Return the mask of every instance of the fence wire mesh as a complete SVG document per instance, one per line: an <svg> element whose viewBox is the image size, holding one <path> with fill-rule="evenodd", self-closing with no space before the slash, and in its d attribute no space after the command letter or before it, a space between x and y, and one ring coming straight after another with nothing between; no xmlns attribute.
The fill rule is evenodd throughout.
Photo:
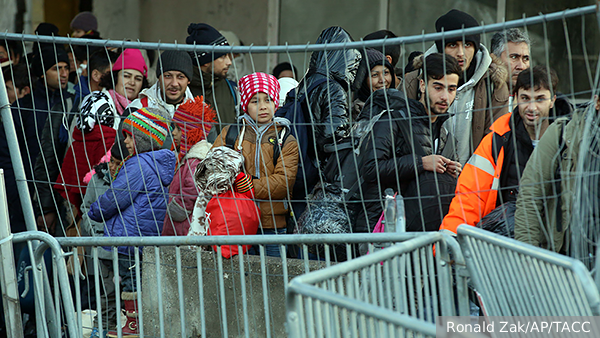
<svg viewBox="0 0 600 338"><path fill-rule="evenodd" d="M139 334L149 336L178 335L283 336L284 311L273 304L287 286L293 263L298 274L365 255L370 244L406 240L420 231L455 230L460 223L477 226L582 260L590 270L595 266L598 215L597 114L600 72L598 44L588 39L591 27L597 32L597 7L590 6L513 21L420 35L357 42L341 27L326 28L314 44L275 46L188 45L0 33L4 49L22 54L3 63L0 102L2 108L1 167L5 171L9 222L13 233L40 230L56 237L68 253L78 329L83 328L84 309L97 311L95 328L100 332L131 324L131 316L116 316L122 310L139 313ZM291 78L278 79L278 85L250 76L266 88L254 91L241 78L257 71L271 73L271 69L257 69L252 60L258 54L274 55L290 64ZM32 325L57 337L61 325L49 325L42 319L64 315L64 310L32 315ZM424 267L423 280L435 277L425 267L437 259L424 250L412 263ZM406 314L431 323L424 302ZM235 236L229 241L213 235L255 235L273 235L277 239L250 240ZM57 269L46 276L49 291L60 289ZM438 306L466 305L467 298L455 299L437 298ZM397 193L395 210L382 218L386 202ZM112 278L126 273L135 276L106 289ZM28 246L15 245L15 257L27 256ZM181 313L195 314L201 324L194 327ZM193 280L194 297L187 298L186 278ZM378 281L391 288L406 279ZM54 291L54 307L61 307L60 294ZM168 307L179 309L173 318L165 314ZM177 297L159 291L172 286ZM106 309L113 309L114 321L107 321ZM339 240L327 240L329 234L340 234ZM210 305L206 299L209 294L217 299ZM395 234L405 228L411 235ZM195 235L211 235L199 241ZM414 59L412 51L424 53Z"/></svg>

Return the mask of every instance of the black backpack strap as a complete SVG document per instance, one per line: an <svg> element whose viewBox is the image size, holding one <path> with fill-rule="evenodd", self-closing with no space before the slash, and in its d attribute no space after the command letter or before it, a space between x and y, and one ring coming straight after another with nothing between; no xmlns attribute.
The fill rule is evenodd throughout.
<svg viewBox="0 0 600 338"><path fill-rule="evenodd" d="M225 145L230 148L236 151L235 147L235 143L238 137L240 131L240 127L239 124L233 124L235 125L230 125L230 126L227 132L225 140Z"/></svg>

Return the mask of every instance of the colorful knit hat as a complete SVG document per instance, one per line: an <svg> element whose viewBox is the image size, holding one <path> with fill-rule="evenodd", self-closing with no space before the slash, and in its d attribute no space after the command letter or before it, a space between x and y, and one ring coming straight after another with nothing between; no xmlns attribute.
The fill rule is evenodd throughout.
<svg viewBox="0 0 600 338"><path fill-rule="evenodd" d="M256 93L262 92L268 95L274 102L276 109L279 105L279 97L280 87L279 83L275 77L268 74L258 72L256 73L250 74L243 77L239 80L239 90L241 98L241 107L244 112L247 112L247 108L250 100Z"/></svg>
<svg viewBox="0 0 600 338"><path fill-rule="evenodd" d="M140 71L145 78L148 74L148 68L144 58L140 50L136 49L125 49L119 56L115 62L112 69L114 71L125 69L132 69Z"/></svg>
<svg viewBox="0 0 600 338"><path fill-rule="evenodd" d="M169 133L170 133L169 122L165 116L166 114L157 109L149 108L143 108L131 113L123 123L123 133L131 135L133 137L135 144L135 152L139 154L140 153L148 152L161 149Z"/></svg>

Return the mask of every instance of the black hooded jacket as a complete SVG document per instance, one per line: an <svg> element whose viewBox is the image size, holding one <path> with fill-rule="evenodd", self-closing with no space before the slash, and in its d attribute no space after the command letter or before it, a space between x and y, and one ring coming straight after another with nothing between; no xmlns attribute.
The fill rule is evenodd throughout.
<svg viewBox="0 0 600 338"><path fill-rule="evenodd" d="M405 94L395 89L377 90L367 101L359 119L368 118L375 115L377 110L388 109L374 125L370 136L363 141L361 148L361 154L365 154L361 173L365 181L362 187L364 205L358 207L354 232L371 232L380 217L383 210L384 200L383 196L386 189L390 188L396 192L402 191L417 175L424 172L421 156L414 154L412 145L413 140L421 146L425 155L440 154L452 160L457 160L455 140L442 125L449 116L440 114L434 123L430 123L430 119L425 107L418 101L406 98ZM375 107L374 101L387 102L388 107ZM403 130L409 131L413 136L411 140L406 139Z"/></svg>
<svg viewBox="0 0 600 338"><path fill-rule="evenodd" d="M316 142L318 159L324 161L330 156L330 150L325 149L334 144L334 140L339 141L348 136L351 128L349 94L354 83L361 59L361 53L355 49L342 49L338 50L317 51L312 53L308 72L304 78L299 84L297 88L308 88L314 83L323 79L328 79L315 88L308 96L308 101L311 121L314 127L314 134L308 136ZM351 37L342 27L330 27L322 32L316 42L318 44L344 43L353 41Z"/></svg>

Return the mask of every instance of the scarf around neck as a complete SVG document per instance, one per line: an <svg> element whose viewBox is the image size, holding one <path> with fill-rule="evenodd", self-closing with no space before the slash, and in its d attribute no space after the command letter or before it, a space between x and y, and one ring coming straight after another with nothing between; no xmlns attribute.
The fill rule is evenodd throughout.
<svg viewBox="0 0 600 338"><path fill-rule="evenodd" d="M115 104L115 106L119 115L123 115L123 113L126 108L129 104L130 102L127 97L120 94L113 89L109 89L108 91Z"/></svg>

